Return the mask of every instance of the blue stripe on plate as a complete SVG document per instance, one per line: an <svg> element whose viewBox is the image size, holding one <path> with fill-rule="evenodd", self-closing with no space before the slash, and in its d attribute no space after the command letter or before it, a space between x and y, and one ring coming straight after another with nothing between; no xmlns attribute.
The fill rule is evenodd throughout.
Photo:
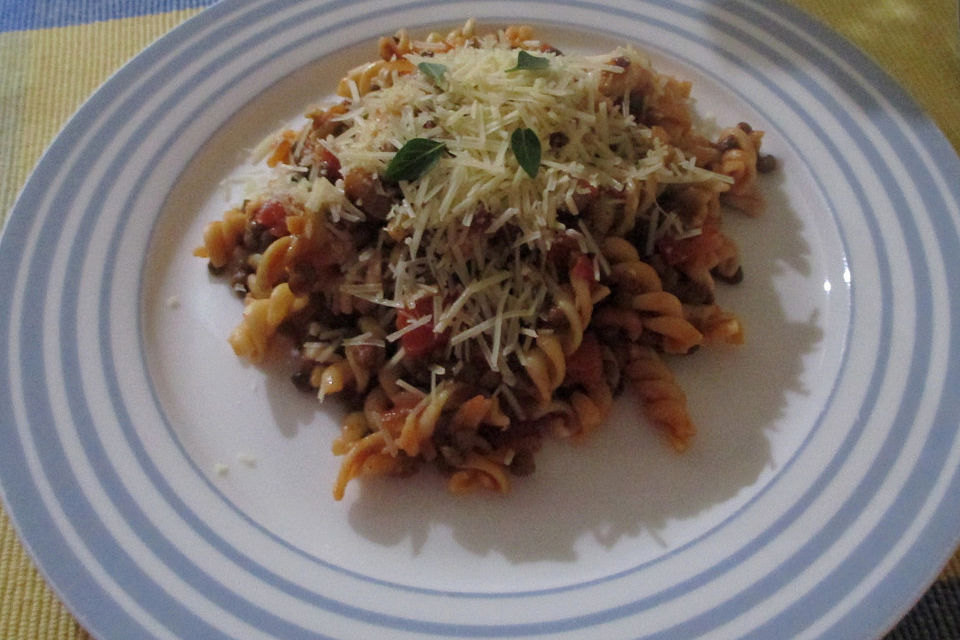
<svg viewBox="0 0 960 640"><path fill-rule="evenodd" d="M672 28L672 25L669 25L665 23L662 26L670 28ZM652 606L657 603L651 602L649 602L645 604L647 604L650 606ZM701 42L701 44L705 44L709 46L710 43L706 42ZM742 64L745 66L745 62L744 64L742 60L741 63ZM159 478L158 478L158 480L163 480Z"/></svg>
<svg viewBox="0 0 960 640"><path fill-rule="evenodd" d="M359 575L336 566L323 562L312 556L307 556L312 560L319 562L325 566L336 569L346 574L366 579L372 582L383 584L387 584L392 587L418 592L426 593L436 595L441 595L459 597L509 597L539 595L543 595L549 593L554 593L575 588L580 588L594 584L608 581L622 576L635 571L646 565L631 568L626 571L592 581L579 583L567 586L544 590L521 592L499 593L479 593L475 592L467 593L456 593L440 592L433 590L417 588L393 583L385 583L371 577ZM226 544L221 538L207 538L210 542L217 545L218 549L224 552L231 557L235 557L235 551L226 549L222 546ZM661 22L652 20L648 22L659 24L657 25L664 29L673 30L679 34L689 36L689 34L678 29L673 25L665 21ZM300 46L301 42L294 42L285 47L281 52L293 49ZM340 28L353 22L353 20L328 27L325 33L331 28ZM154 480L158 483L165 483L161 473L155 473ZM253 571L259 576L264 569L254 564ZM415 5L407 5L400 10L405 10L412 6L425 6L430 3L418 3ZM270 532L263 529L257 523L252 523L268 535L274 536ZM657 600L646 603L648 607L654 606L661 601ZM162 413L162 407L159 406L159 401L154 393L155 402L158 404L158 413ZM312 35L304 39L304 42L315 39L318 36ZM576 6L583 6L595 8L595 5L580 3ZM109 335L109 328L104 326L103 335ZM184 120L187 121L197 116L196 112ZM695 61L687 60L687 62L693 66L697 66ZM624 12L624 16L635 17L632 13ZM665 554L665 557L677 552L682 549L676 549L669 554ZM277 542L290 548L288 544L281 540ZM707 41L701 41L701 44L710 45L711 43ZM176 496L170 495L171 499L175 500L179 503ZM747 66L744 61L738 61L742 66ZM271 26L270 31L276 31L275 27ZM157 158L154 158L152 164L158 162ZM275 576L270 584L275 584ZM160 108L157 113L161 113L164 109ZM723 79L717 78L719 83ZM241 44L241 48L247 46ZM740 96L745 100L746 96ZM172 434L172 428L168 426ZM293 550L302 553L298 549ZM566 25L575 27L577 25ZM689 588L687 584L684 589ZM687 544L684 548L691 545ZM111 360L107 358L108 363ZM568 3L573 5L576 3ZM255 36L252 40L256 40Z"/></svg>
<svg viewBox="0 0 960 640"><path fill-rule="evenodd" d="M833 589L819 591L796 603L790 611L798 627L807 623L817 606L825 611L836 602L837 594L853 588L875 565L877 560L897 542L900 529L891 522L909 523L916 514L937 478L930 470L942 469L946 455L956 440L956 416L960 411L960 399L949 395L942 398L935 424L921 457L888 512L888 519L870 533L831 576ZM915 293L914 308L920 311L917 339L918 352L912 363L911 382L904 395L910 400L899 407L895 428L852 502L842 506L840 512L864 507L883 478L886 464L896 461L897 446L907 437L923 388L923 375L929 362L932 328L929 316L923 312L932 304L927 264L923 262L924 252L911 214L900 190L887 189L903 226L918 287ZM905 585L893 580L886 580L825 637L853 637L854 632L863 628L864 616L878 610L875 598L883 591L891 609L908 604L924 583ZM921 158L898 124L882 114L871 96L854 89L856 99L875 119L906 166L921 167ZM909 125L927 146L935 149L934 162L939 168L956 166L956 156L939 133L924 120ZM869 84L877 88L905 114L916 116L918 112L903 92L862 58L853 67L873 72ZM930 172L915 170L913 174L927 212L948 212L949 206ZM955 259L960 254L955 223L947 216L938 214L932 220L944 256L954 259L949 271L956 271ZM956 546L958 518L954 515L939 529L940 549L949 550ZM923 545L915 545L914 556L926 566L930 581L947 556L931 559ZM781 634L784 629L782 616L760 631L756 637L761 638L775 630ZM833 61L817 56L834 78L846 76ZM946 389L956 388L958 373L956 367L952 367L945 382ZM949 351L956 356L958 349L955 330ZM834 51L849 46L834 38L831 44ZM955 294L949 303L956 319L958 304ZM847 77L850 87L856 87L855 79ZM946 513L956 514L955 506Z"/></svg>
<svg viewBox="0 0 960 640"><path fill-rule="evenodd" d="M213 4L218 0L3 0L0 4L0 31L17 31L76 25L121 18L127 18L187 9L203 8Z"/></svg>
<svg viewBox="0 0 960 640"><path fill-rule="evenodd" d="M921 395L922 375L928 367L932 328L929 317L920 315L911 364L911 384L903 394L894 428L888 434L881 450L856 490L823 529L777 569L734 598L729 603L759 601L789 583L790 577L799 574L819 556L821 551L837 540L859 518L891 464L896 461L900 445L906 439L910 417L916 413ZM789 636L807 627L818 614L827 612L842 594L853 588L895 539L896 530L884 529L885 539L875 531L858 545L855 552L833 572L829 589L819 589L809 594L755 632L751 637L766 638L772 633ZM802 39L772 23L763 15L740 3L727 3L728 7L795 48L847 89L847 96L874 116L874 121L892 140L894 148L900 149L908 146L894 123L858 83L836 64L836 60L807 47ZM876 400L883 371L890 362L883 361L875 371L870 387L872 391L862 418L822 476L795 508L807 507L817 496L824 480L830 480L840 468L858 438ZM917 283L915 309L929 308L930 296L928 270L916 228L910 215L900 217ZM909 211L904 195L885 160L867 139L854 137L860 149L871 160L870 165L877 173L896 212ZM703 632L724 619L731 619L741 612L740 608L726 605L697 620L688 621L671 630L684 635ZM803 81L804 87L841 120L847 133L860 132L859 125L832 96L812 82ZM742 31L718 27L784 65L789 62L769 51L751 35ZM905 490L890 511L904 513L915 511L918 505L903 497L913 495ZM891 299L889 268L884 255L880 253L884 301ZM929 458L916 466L930 465L936 469L942 467L943 450L929 449L924 453ZM886 312L880 320L883 324L882 344L891 339L889 316ZM876 247L882 242L875 218L867 217ZM854 176L845 162L845 178L853 184ZM870 211L861 189L859 195L865 211ZM918 176L912 176L922 182L929 182L929 174ZM933 476L924 473L924 479L932 483ZM882 89L891 82L887 80L878 86ZM833 149L841 158L843 149ZM946 206L940 199L940 211Z"/></svg>
<svg viewBox="0 0 960 640"><path fill-rule="evenodd" d="M138 568L137 564L113 539L79 487L54 428L55 416L44 392L46 385L36 384L37 396L30 399L29 406L34 408L32 434L61 507L73 523L82 527L87 548L119 585L136 600L160 611L178 613L164 619L169 630L182 637L193 637L198 633L211 638L224 637L202 619L184 608ZM122 488L101 448L87 445L99 443L79 384L66 389L72 413L87 454L98 471L108 474L109 478L99 477L105 488ZM51 271L51 261L62 231L62 223L56 215L48 215L41 233L42 240L31 264L28 279L34 286L37 299L46 297ZM63 348L65 380L79 380L79 361L75 331L76 298L82 292L78 288L65 290L59 325ZM43 325L32 318L24 318L20 340L23 349L21 364L23 380L39 382L46 379L42 357ZM103 92L72 123L74 138L58 140L66 157L87 129L83 122L93 125L101 111L97 106L109 106L116 95ZM51 202L50 211L68 211L82 182L83 170L66 173L66 180ZM97 621L111 620L111 632L114 617L124 620L130 619L110 598L103 598L98 606L84 611L98 611ZM87 584L70 577L57 583L70 586L69 603L79 594L81 600L94 583ZM116 132L106 125L109 136L87 140L85 157L95 157ZM70 559L67 546L60 546L44 558L46 566L60 570L62 561ZM77 237L88 237L97 216L85 216ZM160 544L162 538L140 528L141 538L148 547ZM128 102L115 111L122 121L136 112L135 104ZM70 265L80 264L79 245L74 244L71 252ZM118 95L124 88L119 82L113 85ZM147 631L143 629L126 637L138 637ZM53 149L46 157L61 157ZM139 80L139 73L127 76L134 81ZM164 51L154 48L154 52L162 57ZM22 201L30 201L26 192ZM33 311L28 304L24 310Z"/></svg>
<svg viewBox="0 0 960 640"><path fill-rule="evenodd" d="M960 204L960 184L956 183L957 153L906 93L856 49L849 52L845 60L866 78L867 85L878 90L907 121L906 130L887 116L875 121L904 165L912 168L911 175L935 233L948 275L960 273L960 222L949 214ZM939 478L936 472L943 469L947 454L957 446L960 396L952 391L960 387L960 339L956 321L960 316L960 295L949 286L945 292L950 319L947 374L934 422L921 456L883 520L836 569L830 579L852 586L876 567L876 562L899 541L899 534L914 521ZM917 578L911 583L885 579L825 633L824 637L853 637L863 626L863 621L882 611L903 611L931 583L960 540L960 511L956 504L960 489L960 470L952 478L935 517L924 528L923 532L891 572L892 576L913 573ZM898 189L893 209L907 232L906 240L915 278L915 303L920 331L916 342L928 361L933 340L931 318L927 312L933 305L927 262L912 213ZM913 369L905 395L918 405L923 392L925 368ZM906 439L914 412L903 405L896 418L898 432ZM918 138L930 157L938 176L925 169L916 145L907 137L908 131ZM830 31L819 36L834 51L854 48ZM894 461L896 451L885 450L873 471L876 486L883 480L882 458ZM864 92L860 102L869 113L879 113L875 100ZM810 602L796 602L793 613L800 620L809 613ZM821 606L828 607L837 600L820 591L816 594ZM877 627L883 630L893 624L900 615L894 613ZM846 74L832 62L828 68L842 77ZM860 500L865 504L870 497L869 484ZM795 18L791 9L779 6L781 12ZM948 188L946 194L937 183L938 177Z"/></svg>
<svg viewBox="0 0 960 640"><path fill-rule="evenodd" d="M127 523L158 558L179 577L210 599L253 627L279 634L286 638L317 638L314 634L237 595L231 588L194 565L177 546L156 529L115 472L99 439L81 386L77 385L66 390L81 440L104 490ZM80 295L89 295L81 286L79 265L83 264L101 205L116 185L112 178L120 173L125 163L152 127L145 127L125 142L123 150L114 157L83 215L77 236L73 239L69 263L78 267L68 270L63 292L60 323L61 341L64 346L63 375L68 380L74 378L81 367L75 318ZM84 501L70 504L76 520L91 523L99 531L90 543L93 553L108 566L112 558L121 557L126 561L115 569L118 577L132 594L147 585L158 593L144 593L142 601L159 601L165 624L178 635L189 637L202 629L203 637L220 637L216 631L154 585L153 579L117 550L119 546L100 521L98 513ZM205 529L202 519L190 512L150 462L145 450L135 435L119 391L110 344L110 331L108 327L99 335L105 374L112 385L109 390L119 420L135 451L157 486L185 521L200 532ZM188 63L203 56L212 41L227 40L234 31L270 19L269 6L248 12L234 20L217 23L204 37L185 48L148 77L155 86L164 86ZM153 97L149 90L135 93L115 108L109 121L90 139L80 157L90 157L113 142L118 131L110 123L131 120ZM148 122L155 123L208 76L200 73L179 88L174 95L155 109ZM210 64L211 72L255 42L251 40L239 45ZM112 273L117 242L129 218L123 218L117 225L106 271ZM106 323L109 313L110 279L107 287L101 291L101 320ZM66 459L51 444L49 464L65 465ZM236 557L236 552L221 544L219 550ZM71 198L76 189L63 189L63 197ZM211 96L198 110L210 105L217 97ZM288 27L298 24L299 20L290 20ZM74 482L73 477L66 477L65 484ZM141 79L133 75L134 84ZM124 89L117 86L116 95Z"/></svg>
<svg viewBox="0 0 960 640"><path fill-rule="evenodd" d="M25 381L25 397L32 434L48 478L66 515L83 531L84 540L101 565L138 601L177 615L168 617L169 628L182 637L194 637L199 631L206 637L220 637L204 621L185 610L179 610L179 604L142 573L111 537L81 491L53 427L57 420L45 394L42 323L34 317L24 317L19 342L21 346L20 379ZM28 469L23 477L4 474L4 491L18 487L7 495L14 514L27 513L17 521L46 574L66 602L78 608L77 616L95 633L98 624L108 623L115 637L144 637L148 630L137 627L121 606L104 593L65 545L55 526L40 526L41 517L49 522L51 516L41 509L41 500L27 500L33 491L24 490L23 485L34 486ZM187 29L172 32L159 44L147 49L124 70L106 90L96 93L71 121L44 156L16 207L30 209L44 201L49 186L40 179L55 179L63 161L84 138L86 132L124 89L161 60L168 47L174 51L193 34ZM31 298L41 300L46 296L50 273L50 259L58 243L62 222L55 214L48 214L30 268ZM77 354L69 348L76 343L65 329L72 329L75 305L61 308L61 340L67 335L65 356L71 361L64 373L66 380L76 379L79 371ZM97 442L84 400L76 399L79 384L67 390L84 443ZM50 211L68 211L84 171L66 172L66 181L54 199ZM27 215L12 215L2 238L25 238L34 219ZM16 250L4 247L0 259L13 263L5 273L16 273L21 267ZM104 468L109 468L99 450L87 448L87 453ZM212 13L193 24L196 30L219 17ZM0 335L10 336L8 316L3 314ZM3 470L18 469L24 458L14 458ZM97 139L88 144L89 157L97 156ZM32 314L38 310L26 303L20 308ZM3 447L4 456L16 452L15 446ZM143 539L148 545L159 537L146 535ZM12 415L4 424L15 425ZM4 290L11 283L3 281Z"/></svg>
<svg viewBox="0 0 960 640"><path fill-rule="evenodd" d="M855 102L872 115L874 123L883 133L903 164L909 168L926 212L935 213L929 216L949 273L957 273L960 250L956 221L946 215L951 208L932 173L921 168L924 162L914 142L908 139L905 128L918 137L928 151L935 150L932 161L939 172L958 163L955 152L900 88L855 50L843 59L866 77L867 85L879 91L908 122L900 126L837 61L811 52L807 54L832 76L846 81ZM797 602L782 617L792 615L798 626L809 623L810 612L818 608L826 613L836 602L838 593L850 591L875 568L877 559L893 549L903 529L915 518L939 476L931 471L943 469L947 454L957 446L956 418L960 413L960 397L950 392L960 383L959 357L952 358L936 419L921 455L883 519L835 569L829 579L834 591L820 590ZM927 312L933 305L929 267L914 216L891 174L880 174L908 246L915 287L913 307L918 313L914 343L916 349L902 403L895 418L895 426L854 497L840 508L841 514L851 508L862 512L885 477L886 468L897 460L900 445L909 437L913 419L919 408L933 344L933 321ZM851 637L855 630L862 629L864 616L878 610L876 598L882 594L891 609L906 607L933 578L960 536L955 505L946 511L948 522L940 527L941 555L934 560L926 549L914 547L915 561L926 555L927 583L919 576L912 585L889 579L882 583L828 632L825 637ZM834 35L821 36L834 51L852 48ZM954 322L960 307L955 291L946 291ZM957 355L959 349L956 330L950 332L950 353ZM782 618L772 621L766 632L783 631ZM871 148L874 166L887 166L876 149ZM954 208L960 199L960 186L944 179L953 188ZM752 15L755 24L763 24L760 16Z"/></svg>
<svg viewBox="0 0 960 640"><path fill-rule="evenodd" d="M108 618L119 633L130 633L129 637L142 637L146 632L88 573L82 562L73 554L52 513L47 511L30 470L24 467L24 444L17 433L11 400L1 405L6 415L0 422L10 433L5 433L0 474L3 478L4 495L15 523L45 575L64 600L76 607L78 619L87 624ZM20 308L26 315L20 319L20 332L14 338L9 315L0 316L0 335L19 344L21 352L17 377L23 384L23 399L32 442L42 465L51 459L65 461L62 467L43 470L65 514L81 536L103 531L99 519L91 521L85 517L89 506L79 485L69 471L55 426L59 421L48 400L43 354L44 338L42 318L32 316L43 309L25 301ZM42 302L46 295L51 257L56 250L61 221L57 216L48 214L44 229L39 237L26 279L31 285L25 295L28 300ZM17 214L15 209L0 241L0 263L7 274L18 274L23 268L19 254L4 242L11 238L26 238L34 221L29 215ZM44 201L48 184L33 178L25 188L16 207L30 209ZM51 148L61 148L65 154L81 138L85 128L80 125L62 134ZM115 548L112 553L97 559L111 575L123 564L125 557L117 557ZM82 171L66 175L63 193L77 188L82 180ZM0 286L5 299L13 300L13 278L6 278ZM68 211L69 198L53 199L54 211ZM4 373L9 369L8 353L2 350ZM54 177L60 167L52 166L47 177ZM157 591L140 591L145 595L157 596ZM45 162L41 161L37 172L42 172ZM47 159L58 155L54 152L46 154ZM82 115L75 119L81 123L86 119ZM86 112L95 118L95 109Z"/></svg>
<svg viewBox="0 0 960 640"><path fill-rule="evenodd" d="M108 357L107 361L109 362L110 361Z"/></svg>
<svg viewBox="0 0 960 640"><path fill-rule="evenodd" d="M521 591L501 593L479 592L458 592L454 593L415 587L408 585L384 581L368 576L356 573L324 561L290 545L285 541L277 537L258 523L249 519L239 508L231 504L235 511L263 533L271 537L280 544L312 561L350 576L363 579L371 582L409 591L433 595L441 595L451 597L484 598L519 597L542 595L566 591L609 581L634 572L679 552L695 544L697 540L692 541L667 553L663 554L660 558L605 577L564 586L532 591ZM153 467L146 458L142 446L136 439L135 435L129 434L133 446L143 453L143 463L151 468L151 476L154 481L165 488L165 494L178 505L176 510L188 520L196 521L195 515L190 513L188 509L171 490L167 491L167 486L162 474ZM329 26L321 32L313 33L300 40L289 43L277 52L271 52L271 57L296 49L302 45L326 34L354 23L355 19ZM214 533L209 531L199 522L195 522L210 537L204 536L221 551L230 557L237 557L237 552ZM679 29L674 25L668 22L648 19L648 23L655 24L661 29L674 32L685 37L693 37L687 32ZM682 60L687 64L714 78L719 84L724 80L706 71L693 59L675 55L678 59ZM747 506L745 506L712 529L704 533L701 537L711 534L735 518ZM198 117L209 101L207 101L188 116L183 119L187 123ZM246 42L234 48L234 51L241 51L254 42L259 41L259 37L255 35ZM221 61L230 59L232 52L224 55L222 59L210 64L209 73L213 74ZM163 409L154 389L151 389L158 414L163 415ZM386 13L406 10L413 6L429 6L429 2L414 3ZM738 94L740 99L762 112L761 108L744 95ZM241 79L247 73L258 67L258 62L236 75ZM159 164L162 153L157 153L147 165L152 166ZM264 568L254 562L253 569L254 573L263 577ZM186 87L169 101L171 105L175 102L178 95L188 93L192 85ZM727 57L746 69L748 65L744 60ZM567 4L592 8L596 8L596 5L571 2ZM132 194L126 203L125 208L131 211L134 196ZM107 325L101 328L101 335L107 337L110 333L110 329ZM144 347L141 340L141 363L146 363ZM158 116L165 112L167 106L161 106L154 113ZM173 428L168 422L167 428L172 437L176 440ZM270 583L278 587L277 578L271 574ZM659 43L647 42L646 44L652 49L659 47ZM223 90L227 90L236 85L235 80L226 85ZM220 493L216 486L207 481L208 486L215 492ZM114 389L117 404L121 402L119 391ZM185 124L181 128L171 134L171 139L176 138ZM107 305L108 294L102 295L102 304ZM699 40L699 43L709 47L712 43L705 40ZM648 603L649 608L659 604L660 600ZM577 24L553 23L575 28ZM193 465L200 477L206 479L205 475ZM146 180L147 175L141 175L136 182ZM751 504L765 492L765 489L747 505ZM110 256L111 264L116 250L111 250ZM120 155L125 157L132 153L132 149ZM623 12L624 16L635 17L633 13ZM272 24L269 29L272 33L277 30ZM786 140L788 135L781 130L780 132ZM190 460L189 455L184 451L185 459ZM112 358L107 357L105 362L113 362ZM823 413L817 421L817 426L821 422ZM689 589L691 585L684 585L683 590ZM821 184L818 177L814 176L817 183ZM613 32L606 32L612 35L620 35ZM737 563L744 558L738 556ZM782 467L789 468L789 462ZM91 215L96 212L92 211L87 212ZM225 502L231 503L224 497ZM118 411L125 410L118 407ZM118 241L115 237L114 244ZM605 11L611 10L605 7Z"/></svg>
<svg viewBox="0 0 960 640"><path fill-rule="evenodd" d="M96 581L89 578L86 567L70 550L67 540L60 530L60 524L46 508L38 485L25 463L28 457L24 441L20 438L13 405L21 399L24 405L32 441L57 440L52 428L57 421L46 401L45 373L41 356L43 337L39 331L33 333L24 328L17 334L13 333L12 306L0 314L0 336L3 340L0 350L0 439L4 443L0 448L0 489L14 524L25 546L39 563L40 570L59 595L68 602L80 621L86 625L107 615L119 637L144 637L144 630ZM13 276L21 270L20 255L4 242L0 242L0 272ZM6 225L3 238L25 238L32 221L27 215L13 215ZM18 363L11 362L7 346L17 339L21 340L23 351L35 350L38 354L32 359L21 358ZM37 189L39 181L31 181L20 201L35 202L32 196L42 199L43 189ZM5 300L13 300L14 277L0 279L0 292ZM22 398L15 399L12 394L12 382L8 373L23 383ZM41 239L39 249L48 248L51 254L54 245ZM27 327L40 327L35 318L27 318ZM68 487L68 493L79 493L76 486Z"/></svg>

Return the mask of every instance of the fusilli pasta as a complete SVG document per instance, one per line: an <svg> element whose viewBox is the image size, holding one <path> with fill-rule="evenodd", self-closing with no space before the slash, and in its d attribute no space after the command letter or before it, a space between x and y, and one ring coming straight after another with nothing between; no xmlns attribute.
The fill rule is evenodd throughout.
<svg viewBox="0 0 960 640"><path fill-rule="evenodd" d="M690 83L658 73L636 50L624 47L604 56L568 56L539 40L531 27L518 25L481 35L472 20L458 30L417 39L404 30L379 40L379 59L350 70L339 84L339 103L309 111L301 129L280 131L257 150L269 176L254 186L243 203L208 225L196 255L208 259L211 274L225 274L246 303L242 321L228 338L237 355L260 363L278 333L292 339L300 361L293 381L323 398L338 395L350 408L332 450L343 462L332 493L341 500L351 479L376 475L405 476L430 463L448 476L448 488L459 495L479 489L507 493L512 477L530 474L543 436L586 438L607 420L616 395L627 386L639 397L647 421L664 431L678 451L688 447L696 431L681 387L664 359L693 353L703 345L744 341L741 319L716 304L718 284L738 284L744 277L737 246L722 230L724 203L756 216L762 206L757 177L776 163L760 151L763 133L742 122L711 138L694 128Z"/></svg>

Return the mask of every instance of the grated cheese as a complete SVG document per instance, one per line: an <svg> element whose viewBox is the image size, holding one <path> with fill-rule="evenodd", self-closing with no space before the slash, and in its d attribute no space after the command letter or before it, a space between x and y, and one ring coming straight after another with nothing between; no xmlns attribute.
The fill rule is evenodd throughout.
<svg viewBox="0 0 960 640"><path fill-rule="evenodd" d="M422 397L426 397L426 393L418 388L402 379L398 379L394 382L397 386L409 392Z"/></svg>
<svg viewBox="0 0 960 640"><path fill-rule="evenodd" d="M442 141L446 152L418 180L399 182L400 197L386 215L386 231L395 242L382 281L341 285L340 292L380 306L411 309L418 298L432 296L432 312L379 339L366 333L342 344L387 344L418 328L432 324L435 334L449 332L445 354L461 360L478 353L508 386L516 377L506 357L527 350L541 325L548 292L556 292L567 278L546 256L557 239L574 240L582 253L590 255L596 280L611 271L593 235L582 220L570 229L560 220L581 214L577 198L595 193L641 193L652 176L658 184L731 180L697 166L695 159L663 143L631 115L629 90L615 101L603 94L603 78L626 70L611 61L621 56L647 69L650 63L630 47L599 56L560 55L534 51L550 63L543 70L506 72L517 64L517 52L502 38L493 35L474 38L476 45L447 49L442 43L417 43L430 55L406 54L413 66L425 61L445 67L440 79L416 71L400 75L393 66L374 81L379 88L364 94L353 79L346 81L346 111L334 118L347 125L340 134L330 136L321 144L340 161L342 176L355 170L381 177L398 150L413 137ZM312 175L299 179L298 167L276 167L274 182L309 212L328 211L327 232L351 240L336 223L365 221L365 213L345 196L343 182ZM679 217L666 213L655 203L637 214L637 227L645 230L648 254L663 235L687 233ZM511 148L511 134L520 127L532 129L541 144L541 163L533 179L520 166ZM523 414L507 386L500 391L518 414ZM365 251L357 262L378 260L380 255ZM388 364L395 367L405 356L400 348ZM456 373L431 369L431 389L436 377ZM294 147L302 150L306 141L301 132ZM318 343L313 350L324 354L330 345ZM555 135L566 144L551 144ZM261 144L255 153L266 154Z"/></svg>
<svg viewBox="0 0 960 640"><path fill-rule="evenodd" d="M390 342L394 342L400 339L404 335L420 327L428 325L431 321L433 317L431 313L421 317L420 317L406 325L402 328L386 336L386 340Z"/></svg>
<svg viewBox="0 0 960 640"><path fill-rule="evenodd" d="M375 337L369 332L365 332L354 337L343 340L343 346L371 346L383 348L385 347L385 343L383 339Z"/></svg>
<svg viewBox="0 0 960 640"><path fill-rule="evenodd" d="M236 455L237 460L243 464L249 467L256 467L256 458L250 454L245 452L238 452Z"/></svg>

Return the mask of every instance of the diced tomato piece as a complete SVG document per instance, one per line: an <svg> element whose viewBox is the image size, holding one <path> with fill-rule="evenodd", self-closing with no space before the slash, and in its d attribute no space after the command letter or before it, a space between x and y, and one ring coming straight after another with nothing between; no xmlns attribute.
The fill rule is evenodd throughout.
<svg viewBox="0 0 960 640"><path fill-rule="evenodd" d="M674 266L689 263L699 256L709 255L722 246L723 240L717 227L713 225L705 225L699 235L681 239L673 238L664 238L657 243L657 250L669 264Z"/></svg>
<svg viewBox="0 0 960 640"><path fill-rule="evenodd" d="M669 265L675 265L682 264L689 255L688 247L682 245L682 241L675 238L663 238L656 243L657 251Z"/></svg>
<svg viewBox="0 0 960 640"><path fill-rule="evenodd" d="M434 337L433 326L431 322L420 327L418 327L401 336L401 344L407 355L413 358L419 358L432 351L436 344Z"/></svg>
<svg viewBox="0 0 960 640"><path fill-rule="evenodd" d="M282 203L275 200L271 200L264 203L254 212L253 217L256 222L269 229L271 233L277 237L287 235L286 218L287 213Z"/></svg>
<svg viewBox="0 0 960 640"><path fill-rule="evenodd" d="M600 194L600 188L591 184L587 181L583 179L578 179L578 186L576 191L572 197L581 215L596 201ZM615 194L615 191L609 190Z"/></svg>
<svg viewBox="0 0 960 640"><path fill-rule="evenodd" d="M419 358L431 352L439 346L446 343L448 336L447 331L440 334L434 333L434 323L431 321L402 335L400 341L407 355L413 358ZM432 313L433 303L431 298L425 297L417 300L414 310L402 309L397 313L396 324L397 328L401 329Z"/></svg>
<svg viewBox="0 0 960 640"><path fill-rule="evenodd" d="M574 263L570 270L570 274L571 278L577 277L576 278L590 282L595 281L593 262L591 258L584 254L580 254Z"/></svg>
<svg viewBox="0 0 960 640"><path fill-rule="evenodd" d="M569 270L579 256L582 255L579 242L573 237L566 235L560 235L553 241L546 257L560 270Z"/></svg>
<svg viewBox="0 0 960 640"><path fill-rule="evenodd" d="M341 168L341 164L338 158L330 150L325 147L321 146L319 161L325 171L322 173L332 182L334 182L342 177L340 172Z"/></svg>

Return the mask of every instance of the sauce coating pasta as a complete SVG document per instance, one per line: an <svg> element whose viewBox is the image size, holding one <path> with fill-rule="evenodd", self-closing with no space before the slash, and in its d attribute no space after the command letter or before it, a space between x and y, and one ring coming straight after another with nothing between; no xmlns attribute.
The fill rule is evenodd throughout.
<svg viewBox="0 0 960 640"><path fill-rule="evenodd" d="M694 128L689 83L656 72L639 52L625 47L601 56L568 56L536 38L532 29L521 25L481 35L470 20L461 29L416 40L403 30L379 43L379 59L351 70L339 85L340 101L308 112L302 129L280 131L261 146L256 159L271 169L242 202L208 225L196 255L207 259L212 274L225 274L246 303L243 318L228 339L237 355L259 363L278 334L292 339L300 363L293 380L319 397L340 396L351 408L332 450L344 459L333 492L341 500L351 479L376 475L407 476L429 463L446 475L451 492L509 491L512 477L533 473L535 455L544 436L586 437L604 423L616 395L628 388L640 399L647 422L662 430L676 449L686 449L696 432L683 391L664 360L715 343L741 344L744 332L738 317L717 303L718 284L733 285L744 279L736 245L723 231L723 203L755 216L763 206L757 188L758 172L774 167L773 158L759 154L763 133L742 122L710 138Z"/></svg>

